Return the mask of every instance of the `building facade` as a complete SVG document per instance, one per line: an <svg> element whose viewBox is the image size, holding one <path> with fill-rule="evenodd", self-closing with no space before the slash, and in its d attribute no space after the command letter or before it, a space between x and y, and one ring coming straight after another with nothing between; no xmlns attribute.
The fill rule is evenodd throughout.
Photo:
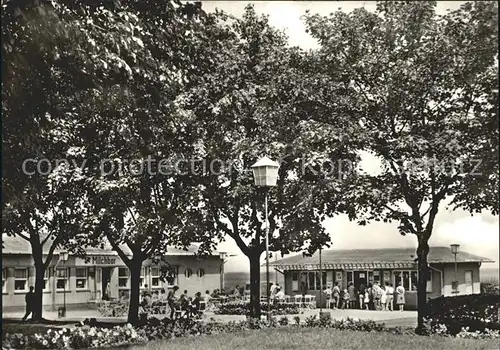
<svg viewBox="0 0 500 350"><path fill-rule="evenodd" d="M416 308L417 302L417 289L418 271L414 249L368 249L364 250L323 250L321 258L322 274L320 281L319 251L311 257L304 257L300 255L285 258L269 264L283 274L285 279L285 294L290 295L302 294L305 289L307 294L314 295L319 306L321 290L321 282L323 282L323 289L337 281L344 290L352 281L357 290L360 286L377 281L381 284L388 282L396 286L402 282L406 292L406 307L410 309ZM455 279L455 262L454 257L449 247L431 247L428 257L430 275L427 284L427 292L428 298L456 295L452 287L452 283ZM457 256L457 270L456 277L458 281L458 295L480 293L480 265L485 262L494 262L489 259L463 252L459 252ZM326 304L324 296L322 296L322 305Z"/></svg>
<svg viewBox="0 0 500 350"><path fill-rule="evenodd" d="M61 255L56 251L52 260L45 274L45 286L43 294L43 303L44 309L56 309L64 303L64 294L67 307L76 307L91 304L105 296L112 298L118 298L121 293L128 295L130 287L130 279L129 270L115 251L104 249L88 249L86 259L70 255L66 262L60 259ZM166 292L176 284L182 291L187 290L190 295L207 290L219 289L221 281L220 273L222 261L218 254L201 257L195 255L197 247L192 245L187 251L170 248L166 257L169 264L176 269L174 280L171 284L160 280L160 266L147 259L143 264L141 272L141 290L159 291L163 288ZM31 286L35 285L35 269L29 245L18 239L10 237L4 240L4 248L2 252L2 301L4 310L15 309L25 306L25 295Z"/></svg>

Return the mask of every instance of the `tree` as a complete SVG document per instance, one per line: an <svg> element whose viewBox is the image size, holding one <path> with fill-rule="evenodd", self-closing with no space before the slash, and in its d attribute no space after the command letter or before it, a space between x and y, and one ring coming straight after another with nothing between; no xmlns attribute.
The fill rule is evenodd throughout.
<svg viewBox="0 0 500 350"><path fill-rule="evenodd" d="M30 243L36 273L35 280L35 301L34 319L42 320L42 297L45 271L51 262L56 248L64 247L79 255L84 255L83 247L77 244L81 231L80 223L84 210L82 192L78 190L81 183L81 175L71 164L63 160L67 152L71 152L73 136L69 127L75 120L71 104L75 91L74 82L78 72L64 67L78 67L78 48L75 44L78 40L78 35L72 23L63 21L47 2L17 1L2 2L2 84L3 142L4 156L2 160L3 183L2 192L4 196L2 221L4 234L18 236Z"/></svg>
<svg viewBox="0 0 500 350"><path fill-rule="evenodd" d="M358 133L366 136L362 148L383 161L383 168L380 175L360 177L357 190L349 195L358 205L357 212L361 225L373 220L398 221L401 234L413 234L417 237L418 287L418 333L425 333L424 320L426 313L426 285L428 274L427 256L434 223L441 204L448 201L450 209L463 208L473 213L487 210L498 215L498 114L496 108L498 101L498 30L497 5L493 2L466 3L457 10L439 17L434 13L435 2L379 2L374 14L359 8L350 13L337 12L327 16L306 14L306 29L320 42L321 47L316 54L326 81L337 81L338 91L323 103L325 115L333 119L337 114L333 107L327 115L328 103L340 95L348 97L340 100L342 111L351 117L354 125L358 125Z"/></svg>
<svg viewBox="0 0 500 350"><path fill-rule="evenodd" d="M91 214L85 219L89 245L99 241L107 241L130 270L130 298L128 322L136 325L138 317L141 266L146 259L159 259L170 245L185 247L193 242L202 242L202 252L213 247L210 232L200 231L197 224L203 227L203 209L200 205L199 187L193 181L193 176L180 165L195 152L196 131L191 116L179 107L179 96L190 83L190 72L196 68L196 57L191 54L200 45L198 33L207 21L199 6L181 4L177 2L129 1L104 9L97 7L75 13L82 18L78 21L89 42L95 43L95 64L91 75L98 84L85 95L78 107L79 119L79 152L76 156L86 160L84 171Z"/></svg>
<svg viewBox="0 0 500 350"><path fill-rule="evenodd" d="M207 33L205 60L199 61L199 72L191 89L187 92L183 108L193 113L199 131L199 162L193 165L204 188L204 199L207 210L207 230L217 230L221 239L228 236L234 239L242 253L249 258L250 266L250 287L251 291L250 312L251 317L260 317L260 258L265 249L264 191L255 188L250 166L265 154L281 162L277 187L269 190L269 207L270 251L281 251L282 255L294 251L305 250L312 254L320 245L325 245L329 238L322 225L327 209L325 205L326 193L333 194L341 185L323 165L349 155L349 148L334 139L327 143L315 143L314 129L310 123L301 124L294 110L295 93L291 88L300 88L300 78L291 67L302 62L300 49L287 47L287 37L268 24L267 16L258 16L250 4L241 19L228 16L223 13L216 14L221 23L218 31Z"/></svg>
<svg viewBox="0 0 500 350"><path fill-rule="evenodd" d="M175 100L194 64L190 57L191 39L189 30L201 26L200 5L180 2L130 1L72 1L50 2L25 1L21 2L6 2L2 24L3 46L3 89L5 127L4 146L8 153L4 163L4 192L7 198L7 214L4 219L8 232L28 238L32 245L37 273L36 293L39 300L41 318L41 279L57 244L73 243L60 233L73 230L80 244L100 244L104 234L131 270L132 288L129 321L137 322L140 264L147 258L162 252L167 243L186 245L196 238L197 230L186 224L187 218L196 217L197 201L188 188L188 177L141 174L135 176L129 171L109 171L110 160L137 161L155 160L189 154L191 149L189 119L176 107ZM20 166L30 155L36 161L46 158L52 162L64 158L69 167L58 167L55 173L28 175ZM42 262L42 245L50 241L54 238L48 260ZM127 257L121 244L129 245L133 257ZM210 242L206 240L204 248L210 248ZM152 171L159 172L157 163ZM200 239L210 237L205 232ZM182 209L189 201L190 207Z"/></svg>

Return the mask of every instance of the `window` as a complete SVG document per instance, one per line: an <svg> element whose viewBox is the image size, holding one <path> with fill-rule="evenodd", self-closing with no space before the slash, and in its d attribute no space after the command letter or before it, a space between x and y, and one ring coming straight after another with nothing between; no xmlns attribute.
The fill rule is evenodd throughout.
<svg viewBox="0 0 500 350"><path fill-rule="evenodd" d="M87 268L76 268L76 289L87 289L87 278L88 280L87 272Z"/></svg>
<svg viewBox="0 0 500 350"><path fill-rule="evenodd" d="M418 279L418 272L416 271L410 271L410 288L409 290L413 291L417 291Z"/></svg>
<svg viewBox="0 0 500 350"><path fill-rule="evenodd" d="M319 271L312 271L308 272L307 280L308 286L308 290L321 290L321 283ZM322 275L323 283L323 287L326 287L326 272L323 272Z"/></svg>
<svg viewBox="0 0 500 350"><path fill-rule="evenodd" d="M197 270L197 275L200 279L201 278L205 275L204 269L200 268Z"/></svg>
<svg viewBox="0 0 500 350"><path fill-rule="evenodd" d="M185 271L185 276L186 278L190 278L192 275L192 270L190 268L186 268Z"/></svg>
<svg viewBox="0 0 500 350"><path fill-rule="evenodd" d="M45 270L44 277L44 281L43 290L46 291L50 291L51 288L50 287L49 279L50 275L50 268L48 268Z"/></svg>
<svg viewBox="0 0 500 350"><path fill-rule="evenodd" d="M298 292L299 290L299 285L298 281L299 277L299 272L297 271L292 271L291 275L292 277L292 291L294 292Z"/></svg>
<svg viewBox="0 0 500 350"><path fill-rule="evenodd" d="M431 293L433 291L432 286L432 270L429 270L427 283L426 290L427 292Z"/></svg>
<svg viewBox="0 0 500 350"><path fill-rule="evenodd" d="M144 288L145 286L145 268L143 267L141 268L140 277L140 288Z"/></svg>
<svg viewBox="0 0 500 350"><path fill-rule="evenodd" d="M129 274L129 269L126 267L119 267L118 274L119 272L118 280L118 284L119 288L128 288Z"/></svg>
<svg viewBox="0 0 500 350"><path fill-rule="evenodd" d="M68 287L68 282L67 284L68 278L68 269L66 268L57 268L56 273L56 289L61 290L67 289Z"/></svg>
<svg viewBox="0 0 500 350"><path fill-rule="evenodd" d="M353 276L354 272L352 271L348 271L347 274L347 283L349 284L350 282L354 282L354 278Z"/></svg>
<svg viewBox="0 0 500 350"><path fill-rule="evenodd" d="M6 269L2 269L2 292L6 292L6 280L7 282L6 275Z"/></svg>
<svg viewBox="0 0 500 350"><path fill-rule="evenodd" d="M385 283L386 282L390 282L390 271L385 271L383 272L384 280L384 285Z"/></svg>
<svg viewBox="0 0 500 350"><path fill-rule="evenodd" d="M154 266L156 267L151 267L151 283L152 287L160 287L160 270L158 266Z"/></svg>
<svg viewBox="0 0 500 350"><path fill-rule="evenodd" d="M376 270L377 271L373 271L373 278L374 282L378 282L380 285L380 271Z"/></svg>
<svg viewBox="0 0 500 350"><path fill-rule="evenodd" d="M404 270L402 271L394 271L394 282L396 287L399 286L399 283L402 282L403 286L406 291L417 291L418 273L416 270Z"/></svg>
<svg viewBox="0 0 500 350"><path fill-rule="evenodd" d="M15 269L14 278L15 276L14 283L14 287L16 291L24 291L27 289L28 277L28 269Z"/></svg>

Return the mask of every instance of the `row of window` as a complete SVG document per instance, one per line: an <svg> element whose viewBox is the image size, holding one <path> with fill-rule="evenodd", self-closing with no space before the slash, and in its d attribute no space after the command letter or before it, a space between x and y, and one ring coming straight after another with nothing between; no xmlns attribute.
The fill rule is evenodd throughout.
<svg viewBox="0 0 500 350"><path fill-rule="evenodd" d="M27 268L16 268L14 271L14 291L26 291L28 288L28 278L29 274ZM68 288L69 272L69 268L56 268L55 272L56 282L56 290L62 290ZM76 280L76 290L84 290L88 289L88 269L85 267L77 267L75 272ZM121 288L129 288L129 269L125 267L119 267L118 274L118 286ZM150 271L151 281L151 287L160 287L160 267L151 267ZM49 281L50 273L50 269L45 270L44 287L44 291L50 291L50 285ZM7 281L6 274L6 270L2 268L2 291L6 293L6 287ZM140 284L141 288L146 286L145 272L145 268L141 268ZM184 272L185 277L189 279L193 276L193 271L187 267ZM205 274L204 270L201 268L197 270L197 278L202 278Z"/></svg>
<svg viewBox="0 0 500 350"><path fill-rule="evenodd" d="M29 273L27 268L14 268L14 291L27 291L28 287L28 281ZM58 268L55 270L56 286L56 290L63 290L68 287L69 272L68 268ZM87 268L76 268L76 289L87 289ZM44 291L51 291L49 280L50 274L50 270L46 270L44 278ZM6 292L7 279L6 274L6 270L2 268L2 291Z"/></svg>
<svg viewBox="0 0 500 350"><path fill-rule="evenodd" d="M381 284L385 284L385 282L393 283L394 286L398 286L400 282L403 282L403 287L408 291L417 291L418 271L414 270L399 270L395 271L392 271L392 279L391 276L391 271L383 271L383 277L380 271L368 271L364 273L362 278L366 281L373 281ZM321 290L320 271L309 271L303 273L302 281L304 281L308 290L313 291L317 291ZM299 277L301 273L300 271L292 271L292 291L297 292L299 291ZM427 291L432 293L432 271L429 271L429 276L427 286ZM347 271L347 283L354 282L354 271ZM343 278L342 271L336 271L335 280L341 282ZM327 282L327 272L322 272L323 288L326 288Z"/></svg>

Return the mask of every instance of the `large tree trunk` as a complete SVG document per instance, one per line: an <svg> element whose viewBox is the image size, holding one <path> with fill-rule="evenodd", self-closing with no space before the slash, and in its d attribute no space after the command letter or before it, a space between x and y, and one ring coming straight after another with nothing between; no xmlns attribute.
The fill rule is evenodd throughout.
<svg viewBox="0 0 500 350"><path fill-rule="evenodd" d="M250 317L260 319L261 314L260 299L260 254L254 252L250 252L252 253L248 256L250 263Z"/></svg>
<svg viewBox="0 0 500 350"><path fill-rule="evenodd" d="M38 240L37 238L31 242L32 253L35 267L35 285L34 298L32 307L33 309L33 313L32 318L36 321L42 321L43 305L43 292L45 272L43 260L43 255L42 246Z"/></svg>
<svg viewBox="0 0 500 350"><path fill-rule="evenodd" d="M137 325L139 321L139 317L138 313L140 298L140 276L142 264L142 260L134 256L130 261L130 267L129 265L131 285L130 286L129 311L128 312L128 322L133 325Z"/></svg>
<svg viewBox="0 0 500 350"><path fill-rule="evenodd" d="M428 256L429 250L428 240L423 238L419 238L419 244L417 249L418 265L417 299L418 310L416 334L426 335L427 331L424 325L424 317L427 316L427 293L426 291L428 275L427 256Z"/></svg>

